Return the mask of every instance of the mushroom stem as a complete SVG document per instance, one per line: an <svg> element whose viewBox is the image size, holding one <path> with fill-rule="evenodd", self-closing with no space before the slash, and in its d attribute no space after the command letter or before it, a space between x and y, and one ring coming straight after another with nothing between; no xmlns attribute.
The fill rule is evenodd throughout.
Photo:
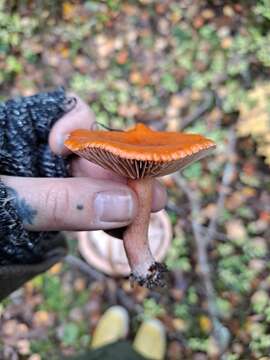
<svg viewBox="0 0 270 360"><path fill-rule="evenodd" d="M138 206L139 208L138 213L132 224L127 227L123 237L124 245L132 273L132 277L141 285L151 288L155 286L160 286L164 285L162 273L166 270L165 266L159 263L155 262L150 250L148 240L148 230L150 218L152 200L153 182L153 178L145 178L134 180L128 179L128 185L136 192L138 199Z"/></svg>

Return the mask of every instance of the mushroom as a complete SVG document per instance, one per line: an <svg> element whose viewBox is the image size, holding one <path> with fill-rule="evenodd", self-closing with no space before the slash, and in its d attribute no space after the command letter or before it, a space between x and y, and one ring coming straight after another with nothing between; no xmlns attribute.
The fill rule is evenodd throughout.
<svg viewBox="0 0 270 360"><path fill-rule="evenodd" d="M131 277L142 286L150 288L164 285L164 273L166 269L165 265L156 262L151 253L148 243L148 228L150 216L152 199L153 179L172 173L185 167L193 162L206 156L215 146L214 142L200 135L172 132L160 132L154 131L139 122L135 127L127 131L82 130L78 129L72 132L64 143L71 151L86 159L127 178L128 185L134 190L138 198L139 211L134 220L125 230L123 236L124 245L132 273Z"/></svg>

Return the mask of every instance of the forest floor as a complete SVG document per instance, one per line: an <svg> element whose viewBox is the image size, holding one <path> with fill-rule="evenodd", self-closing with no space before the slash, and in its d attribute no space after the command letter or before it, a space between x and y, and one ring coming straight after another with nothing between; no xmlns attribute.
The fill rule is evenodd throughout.
<svg viewBox="0 0 270 360"><path fill-rule="evenodd" d="M39 1L0 2L0 99L21 95L26 96L61 85L77 93L90 105L100 123L118 129L123 129L138 121L158 129L201 133L217 142L217 149L210 157L194 164L181 173L166 177L163 181L168 190L169 200L166 208L173 227L172 245L165 260L170 271L167 288L156 291L138 287L131 287L128 279L116 279L104 276L99 280L68 263L58 264L45 274L37 277L0 304L0 359L59 359L61 354L72 355L90 348L91 334L104 310L114 304L121 304L128 309L131 319L130 340L144 319L155 317L162 321L166 329L168 342L167 359L270 359L270 179L269 175L270 155L270 85L270 25L269 0L222 2L224 1L168 0L158 2L149 0L109 1ZM72 256L79 256L73 234L68 234Z"/></svg>

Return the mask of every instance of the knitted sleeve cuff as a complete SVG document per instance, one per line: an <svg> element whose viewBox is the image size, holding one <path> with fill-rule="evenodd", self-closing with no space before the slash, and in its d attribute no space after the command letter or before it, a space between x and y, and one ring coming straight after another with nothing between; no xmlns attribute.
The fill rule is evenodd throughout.
<svg viewBox="0 0 270 360"><path fill-rule="evenodd" d="M26 282L32 279L33 277L46 271L57 262L61 261L66 254L67 249L64 237L61 233L54 236L54 238L50 240L52 249L46 253L43 260L33 264L18 264L0 265L0 302L7 296L12 292L17 289L21 286Z"/></svg>
<svg viewBox="0 0 270 360"><path fill-rule="evenodd" d="M61 88L54 91L46 93L42 93L28 97L22 97L10 100L0 105L0 175L8 175L28 177L64 177L68 175L68 166L66 160L59 156L54 155L51 151L48 145L48 136L51 128L55 122L74 107L76 103L74 99L66 97L64 90ZM51 248L51 239L57 234L53 232L30 232L25 230L15 208L9 198L8 191L0 178L0 265L19 264L35 264L45 260L48 252Z"/></svg>

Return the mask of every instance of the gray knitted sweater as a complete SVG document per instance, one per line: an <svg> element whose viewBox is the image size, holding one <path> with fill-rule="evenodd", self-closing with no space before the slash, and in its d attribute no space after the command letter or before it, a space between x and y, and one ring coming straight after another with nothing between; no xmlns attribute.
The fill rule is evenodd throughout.
<svg viewBox="0 0 270 360"><path fill-rule="evenodd" d="M1 175L10 175L28 177L64 177L68 175L67 162L63 158L52 153L48 145L48 136L51 128L55 122L74 107L75 103L74 98L66 98L65 91L61 88L48 93L41 93L33 96L16 98L0 104L0 300L14 290L24 282L40 272L44 271L66 254L66 248L64 240L57 232L30 232L25 230L13 204L9 199L8 195L9 191L1 181Z"/></svg>

